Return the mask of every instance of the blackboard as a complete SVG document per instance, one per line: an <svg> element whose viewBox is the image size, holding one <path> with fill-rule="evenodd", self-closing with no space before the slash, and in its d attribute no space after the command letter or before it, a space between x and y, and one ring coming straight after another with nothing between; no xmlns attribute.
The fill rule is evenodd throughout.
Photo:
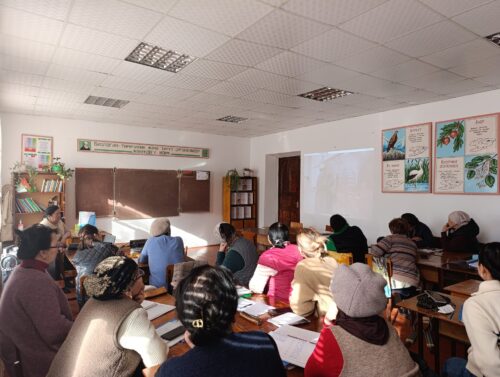
<svg viewBox="0 0 500 377"><path fill-rule="evenodd" d="M75 168L76 200L76 211L94 211L98 217L114 216L114 169L80 168Z"/></svg>
<svg viewBox="0 0 500 377"><path fill-rule="evenodd" d="M210 179L202 180L197 180L195 171L184 172L180 173L180 184L179 188L180 194L180 212L206 212L210 211Z"/></svg>

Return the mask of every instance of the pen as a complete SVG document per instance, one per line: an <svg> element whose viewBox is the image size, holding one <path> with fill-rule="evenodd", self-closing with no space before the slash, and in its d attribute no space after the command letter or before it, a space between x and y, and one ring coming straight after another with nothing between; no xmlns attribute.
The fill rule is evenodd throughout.
<svg viewBox="0 0 500 377"><path fill-rule="evenodd" d="M307 340L294 336L287 334L286 336L291 338L307 342L312 344L316 344L317 343L311 340ZM318 340L316 339L315 339L316 341Z"/></svg>

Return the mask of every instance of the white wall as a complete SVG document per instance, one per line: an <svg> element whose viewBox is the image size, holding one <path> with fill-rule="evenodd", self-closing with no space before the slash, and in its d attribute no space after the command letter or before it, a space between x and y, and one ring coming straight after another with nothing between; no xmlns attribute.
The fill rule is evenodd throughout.
<svg viewBox="0 0 500 377"><path fill-rule="evenodd" d="M211 209L209 213L186 214L170 218L173 227L172 234L182 236L187 246L199 246L214 243L213 228L222 219L222 177L228 169L235 168L241 170L249 166L249 149L250 143L249 139L161 129L137 127L115 124L13 114L2 114L2 183L10 182L10 169L21 157L21 133L54 136L54 155L59 156L68 167L106 168L104 167L155 169L198 169L211 171ZM210 158L206 159L121 155L77 152L76 142L77 138L84 138L157 144L205 147L210 148ZM116 235L119 241L126 241L130 239L146 237L152 219L122 221L102 218L97 221L98 227ZM66 210L67 223L71 226L76 222L74 178L67 185Z"/></svg>
<svg viewBox="0 0 500 377"><path fill-rule="evenodd" d="M432 122L468 116L500 112L500 90L496 90L449 100L390 111L328 123L276 134L253 138L251 142L250 165L260 179L259 187L262 200L259 204L259 224L268 225L277 220L277 194L267 195L262 191L269 190L267 165L272 169L272 159L266 156L298 150L303 154L308 153L371 147L375 148L376 154L380 155L381 129L433 121ZM481 228L480 241L499 240L498 224L500 220L500 196L493 196L414 194L381 194L381 161L377 158L373 163L373 168L377 173L374 180L365 182L374 192L373 200L363 204L371 215L369 219L363 220L349 218L349 214L344 214L351 222L365 228L369 242L374 242L377 236L388 234L387 222L405 212L413 212L438 235L449 213L454 210L465 210L477 221ZM320 218L316 224L307 224L323 229L326 222ZM302 199L308 193L301 192ZM275 212L267 208L276 208Z"/></svg>

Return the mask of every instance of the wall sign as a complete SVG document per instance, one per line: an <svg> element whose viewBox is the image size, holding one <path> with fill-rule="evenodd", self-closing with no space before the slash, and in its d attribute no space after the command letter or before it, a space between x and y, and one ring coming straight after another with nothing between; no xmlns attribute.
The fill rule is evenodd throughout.
<svg viewBox="0 0 500 377"><path fill-rule="evenodd" d="M499 192L498 177L498 161L499 143L498 139L499 123L499 113L452 120L448 121L436 122L435 127L435 193L459 194L463 193L476 194L495 194Z"/></svg>
<svg viewBox="0 0 500 377"><path fill-rule="evenodd" d="M52 163L53 153L53 137L47 136L32 135L22 134L22 151L21 162L27 166L30 166L38 170L44 168Z"/></svg>
<svg viewBox="0 0 500 377"><path fill-rule="evenodd" d="M182 146L173 146L150 144L130 143L126 142L108 141L85 139L77 139L77 150L80 152L126 154L149 156L176 157L201 158L209 158L209 149L207 148L190 147Z"/></svg>
<svg viewBox="0 0 500 377"><path fill-rule="evenodd" d="M431 192L431 123L420 124L384 130L382 132L382 192L390 193L401 192L416 192L427 193Z"/></svg>

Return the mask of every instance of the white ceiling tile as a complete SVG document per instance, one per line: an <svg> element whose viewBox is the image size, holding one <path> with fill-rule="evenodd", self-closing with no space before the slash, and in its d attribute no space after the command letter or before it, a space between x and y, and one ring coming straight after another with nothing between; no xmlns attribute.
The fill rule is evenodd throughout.
<svg viewBox="0 0 500 377"><path fill-rule="evenodd" d="M322 60L332 62L337 61L362 52L376 46L376 44L370 42L349 34L337 29L333 29L317 37L311 39L299 45L292 49L293 51Z"/></svg>
<svg viewBox="0 0 500 377"><path fill-rule="evenodd" d="M127 3L142 7L163 13L167 13L178 0L121 0Z"/></svg>
<svg viewBox="0 0 500 377"><path fill-rule="evenodd" d="M425 89L430 91L434 91L435 89L439 89L440 86L447 85L454 82L463 80L465 78L450 72L444 71L438 71L436 72L421 76L417 78L409 80L402 82L405 84L416 88Z"/></svg>
<svg viewBox="0 0 500 377"><path fill-rule="evenodd" d="M260 0L263 2L271 5L277 7L281 6L284 3L288 1L289 0Z"/></svg>
<svg viewBox="0 0 500 377"><path fill-rule="evenodd" d="M351 19L383 3L388 0L291 0L283 6L283 9L302 16L333 25L336 25Z"/></svg>
<svg viewBox="0 0 500 377"><path fill-rule="evenodd" d="M374 96L383 97L400 93L408 92L415 89L405 85L396 84L389 81L365 75L361 75L352 79L350 79L341 84L342 88L357 93L362 93Z"/></svg>
<svg viewBox="0 0 500 377"><path fill-rule="evenodd" d="M93 72L77 68L70 67L56 64L51 64L47 72L47 76L61 79L65 80L85 82L89 84L98 85L104 81L108 75L103 73Z"/></svg>
<svg viewBox="0 0 500 377"><path fill-rule="evenodd" d="M462 14L453 18L454 21L462 25L481 36L487 36L491 34L499 32L500 6L500 1L497 0L488 4L484 5Z"/></svg>
<svg viewBox="0 0 500 377"><path fill-rule="evenodd" d="M129 55L135 48L139 42L135 40L90 29L75 25L68 24L64 32L61 41L61 46L87 52L94 54L106 56L114 58L123 59Z"/></svg>
<svg viewBox="0 0 500 377"><path fill-rule="evenodd" d="M252 0L180 0L169 13L170 16L188 21L192 23L230 36L234 36L248 27L273 10L274 8L265 4Z"/></svg>
<svg viewBox="0 0 500 377"><path fill-rule="evenodd" d="M32 13L43 16L60 20L65 20L67 14L71 5L71 0L25 0L21 1L17 0L0 0L0 4L3 5Z"/></svg>
<svg viewBox="0 0 500 377"><path fill-rule="evenodd" d="M21 72L39 75L44 75L49 67L50 63L48 62L41 61L29 59L22 57L13 56L9 55L4 55L0 54L0 68L11 71Z"/></svg>
<svg viewBox="0 0 500 377"><path fill-rule="evenodd" d="M161 85L165 83L170 79L176 75L171 72L135 63L126 61L121 61L119 65L112 73L113 75L135 80L154 83L158 85Z"/></svg>
<svg viewBox="0 0 500 377"><path fill-rule="evenodd" d="M103 87L113 88L130 91L134 92L143 93L156 87L153 83L135 80L117 76L108 75L106 79L99 85Z"/></svg>
<svg viewBox="0 0 500 377"><path fill-rule="evenodd" d="M396 96L390 96L386 98L391 99L398 101L403 101L409 103L420 103L426 101L430 101L434 99L439 96L438 94L420 89L415 90L407 93L399 94Z"/></svg>
<svg viewBox="0 0 500 377"><path fill-rule="evenodd" d="M144 92L145 94L156 95L163 97L170 98L170 97L174 99L181 100L191 97L199 93L198 91L184 89L167 87L168 86L156 86Z"/></svg>
<svg viewBox="0 0 500 377"><path fill-rule="evenodd" d="M182 72L183 74L188 75L204 77L212 79L223 80L227 79L238 74L246 70L246 67L242 66L218 62L210 61L203 59L199 59L187 66Z"/></svg>
<svg viewBox="0 0 500 377"><path fill-rule="evenodd" d="M496 56L488 58L479 61L468 63L449 69L450 71L469 78L479 77L497 73L500 75L500 69L499 71L500 63L500 56Z"/></svg>
<svg viewBox="0 0 500 377"><path fill-rule="evenodd" d="M190 101L197 102L214 105L219 104L223 104L227 103L233 99L232 97L225 95L218 94L205 92L202 92L190 98Z"/></svg>
<svg viewBox="0 0 500 377"><path fill-rule="evenodd" d="M229 81L244 83L257 88L267 88L274 85L278 85L283 83L287 81L287 77L268 72L250 68L239 74L231 78Z"/></svg>
<svg viewBox="0 0 500 377"><path fill-rule="evenodd" d="M445 69L471 63L494 56L500 55L500 48L494 44L481 39L476 39L476 40L460 45L452 47L436 53L421 58L421 60Z"/></svg>
<svg viewBox="0 0 500 377"><path fill-rule="evenodd" d="M282 50L272 47L235 39L231 39L226 43L207 56L207 59L223 62L243 65L251 67L280 53Z"/></svg>
<svg viewBox="0 0 500 377"><path fill-rule="evenodd" d="M395 82L399 82L408 80L424 75L434 72L439 70L439 68L429 64L424 63L415 59L393 66L386 67L379 70L371 73L371 75Z"/></svg>
<svg viewBox="0 0 500 377"><path fill-rule="evenodd" d="M382 43L440 21L443 17L415 0L391 0L339 26L343 29L367 39Z"/></svg>
<svg viewBox="0 0 500 377"><path fill-rule="evenodd" d="M335 64L346 68L364 73L369 73L385 67L390 67L409 60L411 58L391 50L382 46L379 46L366 51L343 60L339 60Z"/></svg>
<svg viewBox="0 0 500 377"><path fill-rule="evenodd" d="M320 87L318 84L313 83L290 78L285 81L276 85L271 85L267 86L267 89L294 96L314 90Z"/></svg>
<svg viewBox="0 0 500 377"><path fill-rule="evenodd" d="M360 75L358 72L353 71L340 67L334 65L328 64L323 67L313 71L308 72L303 75L298 76L297 79L298 79L315 83L325 86L335 86L337 82L342 82L346 80Z"/></svg>
<svg viewBox="0 0 500 377"><path fill-rule="evenodd" d="M220 94L229 96L237 98L244 96L257 90L258 89L241 83L231 82L226 81L211 87L206 91L208 92Z"/></svg>
<svg viewBox="0 0 500 377"><path fill-rule="evenodd" d="M294 77L323 67L326 64L292 52L286 51L271 58L257 65L256 68L286 76Z"/></svg>
<svg viewBox="0 0 500 377"><path fill-rule="evenodd" d="M261 105L261 103L244 98L238 98L227 102L227 105L230 106L242 109L243 110L252 110L256 108Z"/></svg>
<svg viewBox="0 0 500 377"><path fill-rule="evenodd" d="M43 61L50 61L56 49L56 46L32 41L25 39L4 35L0 35L0 50L3 54Z"/></svg>
<svg viewBox="0 0 500 377"><path fill-rule="evenodd" d="M115 0L75 0L69 16L69 22L79 25L131 38L142 39L158 22L163 16L159 13Z"/></svg>
<svg viewBox="0 0 500 377"><path fill-rule="evenodd" d="M54 101L79 103L82 104L88 96L88 94L81 92L82 93L74 92L68 92L64 91L45 88L41 88L39 94L39 98L45 98L50 99Z"/></svg>
<svg viewBox="0 0 500 377"><path fill-rule="evenodd" d="M458 81L445 85L442 85L433 89L433 91L439 94L443 94L447 95L449 94L460 93L485 87L487 85L478 81L468 79L464 80Z"/></svg>
<svg viewBox="0 0 500 377"><path fill-rule="evenodd" d="M304 104L307 100L301 97L295 96L291 96L284 94L266 90L260 90L243 97L245 98L269 104L282 106L289 107L297 107Z"/></svg>
<svg viewBox="0 0 500 377"><path fill-rule="evenodd" d="M8 93L0 90L0 108L4 111L10 110L14 112L18 110L33 110L36 101L36 97L27 95Z"/></svg>
<svg viewBox="0 0 500 377"><path fill-rule="evenodd" d="M491 73L487 75L481 76L476 78L475 80L489 85L500 85L500 76L497 71L496 73Z"/></svg>
<svg viewBox="0 0 500 377"><path fill-rule="evenodd" d="M5 7L0 6L0 33L23 38L30 39L34 41L51 44L57 44L64 26L64 22Z"/></svg>
<svg viewBox="0 0 500 377"><path fill-rule="evenodd" d="M387 46L411 56L415 57L419 57L434 53L450 47L471 41L478 38L476 35L466 30L462 27L450 21L443 21L428 27L391 41L386 44Z"/></svg>
<svg viewBox="0 0 500 377"><path fill-rule="evenodd" d="M99 87L94 87L90 95L117 99L133 101L137 99L140 95L139 93L130 91L113 88Z"/></svg>
<svg viewBox="0 0 500 377"><path fill-rule="evenodd" d="M219 33L205 29L171 17L166 17L145 37L145 41L159 46L166 49L170 49L178 51L182 53L197 57L203 57L229 40L229 37Z"/></svg>
<svg viewBox="0 0 500 377"><path fill-rule="evenodd" d="M41 86L43 81L43 76L11 71L3 70L5 69L0 69L0 81L5 83L18 84L28 86Z"/></svg>
<svg viewBox="0 0 500 377"><path fill-rule="evenodd" d="M3 96L3 94L7 95L12 94L14 95L33 96L37 97L40 91L40 87L30 86L17 84L7 83L3 83L0 87L0 92Z"/></svg>
<svg viewBox="0 0 500 377"><path fill-rule="evenodd" d="M493 0L419 0L422 2L442 14L448 17L452 17L459 14L472 9L479 6L492 1Z"/></svg>
<svg viewBox="0 0 500 377"><path fill-rule="evenodd" d="M53 58L52 62L57 64L79 68L102 73L111 73L121 62L121 60L109 58L103 56L90 54L75 50L64 48L58 48Z"/></svg>
<svg viewBox="0 0 500 377"><path fill-rule="evenodd" d="M165 85L172 87L179 88L195 90L203 91L221 82L218 80L203 77L193 76L182 74L174 74L165 81Z"/></svg>
<svg viewBox="0 0 500 377"><path fill-rule="evenodd" d="M263 18L238 35L237 38L281 48L288 49L315 36L327 31L330 27L304 18L287 13L281 10L275 10Z"/></svg>
<svg viewBox="0 0 500 377"><path fill-rule="evenodd" d="M90 94L95 86L94 84L83 81L71 81L59 79L51 77L45 77L43 83L43 87L45 88L63 91L72 92L82 92Z"/></svg>

